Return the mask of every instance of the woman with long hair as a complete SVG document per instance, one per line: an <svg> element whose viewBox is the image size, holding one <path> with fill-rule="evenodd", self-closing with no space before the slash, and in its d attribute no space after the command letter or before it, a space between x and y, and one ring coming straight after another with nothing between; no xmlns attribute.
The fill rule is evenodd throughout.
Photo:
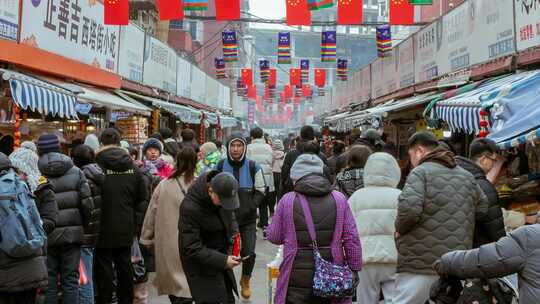
<svg viewBox="0 0 540 304"><path fill-rule="evenodd" d="M195 179L195 171L197 160L197 155L194 149L190 147L186 147L177 154L175 170L170 177L160 182L153 193L152 198L145 217L140 240L141 244L154 248L155 256L156 276L153 282L157 289L159 295L168 295L172 304L192 303L190 291L182 265L179 253L178 233L179 215L181 204L188 190Z"/></svg>

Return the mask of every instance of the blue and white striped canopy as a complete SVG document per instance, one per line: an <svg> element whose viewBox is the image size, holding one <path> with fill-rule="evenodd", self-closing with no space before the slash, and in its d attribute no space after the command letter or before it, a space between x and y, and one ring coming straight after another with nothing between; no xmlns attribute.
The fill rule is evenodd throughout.
<svg viewBox="0 0 540 304"><path fill-rule="evenodd" d="M452 131L463 131L469 134L476 133L480 131L480 110L482 109L479 104L478 105L460 106L461 105L455 106L446 105L444 106L436 106L435 111L436 117L446 122Z"/></svg>
<svg viewBox="0 0 540 304"><path fill-rule="evenodd" d="M75 108L76 98L71 92L56 86L48 83L23 74L9 71L3 78L9 81L13 98L16 104L23 109L39 112L45 115L49 115L65 118L78 119Z"/></svg>

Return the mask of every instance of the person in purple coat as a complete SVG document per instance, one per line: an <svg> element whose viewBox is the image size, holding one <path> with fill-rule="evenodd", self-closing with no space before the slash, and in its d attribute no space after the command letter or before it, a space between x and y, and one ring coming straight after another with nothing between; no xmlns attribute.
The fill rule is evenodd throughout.
<svg viewBox="0 0 540 304"><path fill-rule="evenodd" d="M267 230L267 237L269 241L277 245L284 245L284 259L280 268L280 275L278 279L275 300L275 304L298 304L302 303L319 304L345 304L352 303L352 298L329 300L313 296L312 288L315 269L313 252L307 226L299 199L299 195L306 196L312 215L316 233L316 238L321 254L325 260L341 265L347 264L357 277L357 272L361 270L362 262L362 253L360 241L354 218L345 197L340 192L332 192L333 188L330 182L323 174L323 162L316 154L305 154L299 156L292 167L290 175L294 185L294 191L287 194L280 201L272 222Z"/></svg>

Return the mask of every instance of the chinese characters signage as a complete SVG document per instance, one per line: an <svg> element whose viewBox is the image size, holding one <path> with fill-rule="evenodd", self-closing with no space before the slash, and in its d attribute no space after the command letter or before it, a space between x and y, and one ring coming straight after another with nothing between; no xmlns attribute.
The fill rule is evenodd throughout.
<svg viewBox="0 0 540 304"><path fill-rule="evenodd" d="M122 27L120 31L120 45L119 56L118 71L121 76L136 82L143 83L143 69L145 32L135 26L130 24L130 25Z"/></svg>
<svg viewBox="0 0 540 304"><path fill-rule="evenodd" d="M103 25L103 5L97 1L77 0L33 0L24 2L22 14L21 43L36 47L100 68L113 72L117 72L118 49L119 43L119 27Z"/></svg>
<svg viewBox="0 0 540 304"><path fill-rule="evenodd" d="M19 17L19 0L0 0L0 38L5 39L13 40L17 40Z"/></svg>
<svg viewBox="0 0 540 304"><path fill-rule="evenodd" d="M146 47L144 54L144 64L143 83L172 93L176 94L176 87L177 81L176 77L177 69L177 56L175 51L159 40L148 35L145 47Z"/></svg>
<svg viewBox="0 0 540 304"><path fill-rule="evenodd" d="M532 47L540 45L540 0L515 0L515 9L517 37L517 47L519 51Z"/></svg>

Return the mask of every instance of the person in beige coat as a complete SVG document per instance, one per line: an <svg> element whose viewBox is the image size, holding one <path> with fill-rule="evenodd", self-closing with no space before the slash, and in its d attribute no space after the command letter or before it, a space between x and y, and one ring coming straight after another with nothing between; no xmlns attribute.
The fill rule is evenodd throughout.
<svg viewBox="0 0 540 304"><path fill-rule="evenodd" d="M157 289L159 295L168 295L172 304L192 303L190 289L182 265L179 253L178 230L181 203L195 178L194 174L197 160L197 155L192 147L181 150L176 159L176 170L170 177L159 183L154 192L145 217L142 230L140 244L154 248L155 256L156 276L153 282Z"/></svg>

